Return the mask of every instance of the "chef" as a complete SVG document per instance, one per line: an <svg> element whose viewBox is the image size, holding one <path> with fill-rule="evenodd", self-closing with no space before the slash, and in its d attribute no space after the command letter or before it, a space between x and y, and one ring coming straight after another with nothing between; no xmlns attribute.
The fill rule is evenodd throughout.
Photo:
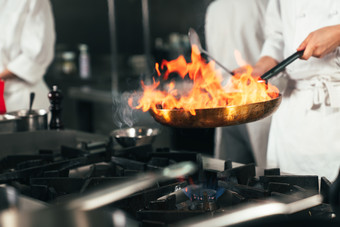
<svg viewBox="0 0 340 227"><path fill-rule="evenodd" d="M0 0L0 26L1 30L0 35L0 79L5 82L4 98L6 104L7 112L23 109L28 109L29 105L29 96L30 92L35 92L35 100L33 106L34 109L48 109L49 104L47 96L48 92L48 88L43 80L43 77L54 56L54 49L55 37L54 24L50 2L47 0Z"/></svg>
<svg viewBox="0 0 340 227"><path fill-rule="evenodd" d="M260 60L254 65L254 71L261 75L282 60L298 50L304 50L303 60L298 60L287 67L286 72L289 83L283 94L283 99L280 107L273 117L270 132L267 156L269 166L280 167L282 171L295 174L307 174L325 176L330 180L334 180L338 172L340 164L340 60L340 1L334 0L326 0L322 1L316 0L270 0L267 8L265 21L266 39L262 51Z"/></svg>
<svg viewBox="0 0 340 227"><path fill-rule="evenodd" d="M241 54L243 59L249 64L255 64L259 57L265 39L263 27L268 0L218 0L211 3L207 10L205 28L206 43L209 53L222 63L229 69L233 69L240 66L235 57L234 52L237 49ZM267 146L271 118L269 117L262 120L251 123L234 126L216 128L215 133L215 149L214 153L217 158L230 160L242 163L256 162L257 166L265 167ZM226 80L232 76L225 73Z"/></svg>

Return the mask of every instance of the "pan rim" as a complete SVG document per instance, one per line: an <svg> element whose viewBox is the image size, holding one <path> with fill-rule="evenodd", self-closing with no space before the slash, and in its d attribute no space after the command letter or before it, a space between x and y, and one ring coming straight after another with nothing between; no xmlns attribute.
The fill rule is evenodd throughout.
<svg viewBox="0 0 340 227"><path fill-rule="evenodd" d="M246 106L248 105L266 103L280 99L282 96L282 94L281 93L277 93L279 94L278 97L266 101L256 102L240 105L233 105L221 107L208 108L192 109L164 109L156 108L157 111L167 112L171 111L175 112L186 111L186 112L192 110L197 111L214 110L229 108L232 108ZM156 112L152 109L149 110L154 112Z"/></svg>

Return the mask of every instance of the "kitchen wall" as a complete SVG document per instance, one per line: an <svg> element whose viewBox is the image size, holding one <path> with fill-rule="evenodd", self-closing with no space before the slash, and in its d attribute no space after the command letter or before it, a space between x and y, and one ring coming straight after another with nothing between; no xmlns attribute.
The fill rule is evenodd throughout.
<svg viewBox="0 0 340 227"><path fill-rule="evenodd" d="M65 97L63 103L64 107L63 114L64 122L67 128L78 129L103 134L109 134L112 129L118 127L113 120L111 103L106 102L86 100L85 96L80 100L70 94L70 89L84 87L84 86L111 94L111 57L108 6L108 0L51 0L55 19L55 25L57 36L56 57L46 77L48 85L57 84L61 88ZM180 39L182 44L188 41L186 37L189 27L196 28L204 44L204 18L206 7L213 0L149 0L150 40L151 53L154 61L158 61L165 58L169 60L176 57L180 54L189 54L179 47L176 42ZM115 0L119 83L119 92L138 89L140 80L145 74L144 48L141 0ZM66 51L73 51L75 55L75 63L78 69L78 43L84 43L88 45L91 56L92 77L88 80L81 80L77 71L67 75L62 70L62 53ZM142 115L136 124L146 124L155 122L147 115Z"/></svg>

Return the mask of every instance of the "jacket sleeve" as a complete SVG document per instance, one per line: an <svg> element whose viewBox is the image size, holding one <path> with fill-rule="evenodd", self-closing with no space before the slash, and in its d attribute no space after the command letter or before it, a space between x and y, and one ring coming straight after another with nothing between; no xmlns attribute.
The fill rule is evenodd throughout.
<svg viewBox="0 0 340 227"><path fill-rule="evenodd" d="M269 56L273 58L277 61L279 62L283 60L284 56L283 55L284 44L283 35L282 30L283 32L283 23L281 17L281 12L280 1L278 0L270 0L266 11L265 22L265 42L262 49L261 53L261 57L265 56Z"/></svg>
<svg viewBox="0 0 340 227"><path fill-rule="evenodd" d="M54 56L55 33L53 16L51 6L49 0L29 0L27 16L25 21L23 22L23 26L20 44L22 53L12 60L7 66L8 70L15 74L20 78L29 83L33 84L41 80L45 73Z"/></svg>

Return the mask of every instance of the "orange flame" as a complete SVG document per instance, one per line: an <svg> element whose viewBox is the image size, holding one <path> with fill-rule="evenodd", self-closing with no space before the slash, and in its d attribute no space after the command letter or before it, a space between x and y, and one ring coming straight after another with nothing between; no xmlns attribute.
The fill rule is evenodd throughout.
<svg viewBox="0 0 340 227"><path fill-rule="evenodd" d="M241 105L258 102L267 101L278 97L279 91L276 87L270 84L260 83L258 78L251 77L252 69L251 65L246 66L246 73L234 75L225 87L222 86L222 76L218 71L214 70L215 62L211 60L208 64L201 56L197 46L193 45L191 57L192 62L188 64L183 56L171 61L164 60L160 66L161 70L167 69L163 76L160 71L158 63L155 67L159 77L163 77L163 80L167 80L170 74L176 72L184 79L187 74L192 82L191 89L185 95L181 95L177 89L174 80L169 83L166 90L159 90L160 81L153 80L153 84L146 86L142 80L141 83L143 90L143 95L138 101L138 105L134 107L145 112L151 109L157 114L159 109L183 109L189 111L192 115L196 114L195 110L198 109L224 107L234 105ZM128 104L133 108L133 101L131 97Z"/></svg>

